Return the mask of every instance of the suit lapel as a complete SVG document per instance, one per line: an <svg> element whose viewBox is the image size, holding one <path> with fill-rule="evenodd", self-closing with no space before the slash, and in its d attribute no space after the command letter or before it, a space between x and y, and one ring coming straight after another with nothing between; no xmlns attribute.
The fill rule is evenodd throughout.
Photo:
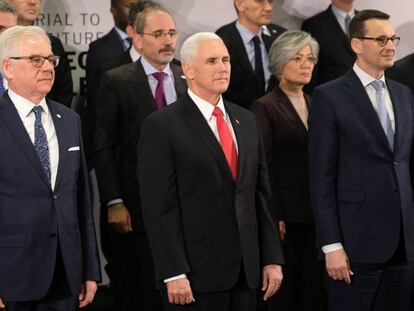
<svg viewBox="0 0 414 311"><path fill-rule="evenodd" d="M13 135L17 143L21 148L23 152L38 174L47 187L50 187L49 181L47 179L40 162L32 142L16 109L13 104L8 95L0 98L0 115L7 128L10 130L11 135Z"/></svg>
<svg viewBox="0 0 414 311"><path fill-rule="evenodd" d="M232 42L232 44L231 48L233 52L232 54L235 55L239 59L242 66L247 73L248 71L253 80L254 73L246 51L244 43L240 34L236 27L236 23L235 21L232 25L231 37L230 42Z"/></svg>
<svg viewBox="0 0 414 311"><path fill-rule="evenodd" d="M352 69L345 75L345 81L344 81L348 95L353 99L353 103L361 113L377 137L380 142L391 152L392 152L388 142L384 131L379 120L377 113L374 108L363 85Z"/></svg>
<svg viewBox="0 0 414 311"><path fill-rule="evenodd" d="M349 53L353 54L352 50L350 46L349 39L339 24L333 12L332 11L331 4L326 11L325 11L328 24L328 25L324 26L332 30L342 45L344 45Z"/></svg>
<svg viewBox="0 0 414 311"><path fill-rule="evenodd" d="M386 79L387 86L390 96L393 108L395 120L395 126L394 147L394 151L395 153L398 149L403 133L400 126L403 122L402 121L403 117L404 117L401 111L401 105L396 104L404 102L404 99L400 97L400 93L395 91L391 83L388 82L388 79Z"/></svg>
<svg viewBox="0 0 414 311"><path fill-rule="evenodd" d="M176 91L177 99L181 98L185 93L187 89L187 83L185 79L185 77L180 67L172 63L170 63L171 69L173 73L174 77L174 82Z"/></svg>
<svg viewBox="0 0 414 311"><path fill-rule="evenodd" d="M196 105L189 96L187 93L183 97L183 101L185 113L184 117L185 117L187 122L194 132L207 147L212 153L221 167L228 173L229 178L233 179L231 171L221 147L217 139L208 124L204 117Z"/></svg>
<svg viewBox="0 0 414 311"><path fill-rule="evenodd" d="M61 179L64 168L64 163L66 163L67 150L65 150L67 145L65 131L63 126L65 121L62 116L59 112L58 107L53 103L47 100L47 102L53 121L58 142L59 152L59 158L56 178L55 185L54 189L58 189L59 184Z"/></svg>
<svg viewBox="0 0 414 311"><path fill-rule="evenodd" d="M158 109L157 108L154 97L151 90L148 80L148 78L141 63L141 59L138 59L130 69L132 73L131 78L129 82L130 86L133 90L139 90L139 94L140 98L139 102L147 103L153 107L154 111Z"/></svg>

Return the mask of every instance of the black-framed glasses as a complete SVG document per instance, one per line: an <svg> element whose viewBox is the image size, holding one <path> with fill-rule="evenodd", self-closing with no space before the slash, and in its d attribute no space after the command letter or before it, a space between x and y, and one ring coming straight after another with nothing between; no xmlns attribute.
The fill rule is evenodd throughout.
<svg viewBox="0 0 414 311"><path fill-rule="evenodd" d="M142 32L139 34L143 35L147 35L152 36L157 40L161 40L168 36L172 39L176 38L178 36L179 32L176 30L171 30L167 32L161 31L157 31L150 33Z"/></svg>
<svg viewBox="0 0 414 311"><path fill-rule="evenodd" d="M399 44L400 38L399 36L385 37L387 36L381 36L377 37L356 37L357 39L366 40L372 40L376 42L381 47L382 47L386 46L389 41L392 41L393 45L396 46Z"/></svg>
<svg viewBox="0 0 414 311"><path fill-rule="evenodd" d="M39 55L33 55L29 56L9 57L11 59L18 60L22 60L26 59L30 61L33 66L34 67L38 68L42 67L45 61L47 60L53 67L57 67L59 63L60 57L60 56L51 55L47 57L46 57Z"/></svg>

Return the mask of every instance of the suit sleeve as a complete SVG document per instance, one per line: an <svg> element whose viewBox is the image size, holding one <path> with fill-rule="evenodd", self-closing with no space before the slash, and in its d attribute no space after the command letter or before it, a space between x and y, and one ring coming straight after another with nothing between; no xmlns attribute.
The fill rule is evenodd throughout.
<svg viewBox="0 0 414 311"><path fill-rule="evenodd" d="M186 273L190 271L185 249L182 229L181 216L177 191L175 162L173 149L166 129L159 123L149 118L144 122L138 147L138 164L137 171L140 188L141 201L145 227L149 240L153 257L155 269L156 279L160 281L175 276Z"/></svg>
<svg viewBox="0 0 414 311"><path fill-rule="evenodd" d="M284 258L278 229L275 220L271 216L270 210L271 206L271 192L265 154L265 150L262 139L259 134L259 152L258 177L255 198L259 237L261 262L262 266L269 264L284 264Z"/></svg>
<svg viewBox="0 0 414 311"><path fill-rule="evenodd" d="M339 131L336 116L328 95L319 88L315 89L309 117L309 141L311 204L313 213L316 232L316 238L318 247L335 243L342 242L337 204L336 193L337 172L339 148Z"/></svg>
<svg viewBox="0 0 414 311"><path fill-rule="evenodd" d="M91 196L89 177L88 171L83 150L83 141L82 143L80 120L78 116L78 128L81 144L81 159L78 183L78 193L77 197L78 201L78 214L80 226L80 230L82 239L83 267L83 280L93 280L99 282L101 281L101 277L100 264L97 245Z"/></svg>
<svg viewBox="0 0 414 311"><path fill-rule="evenodd" d="M250 109L254 114L256 118L262 138L264 146L271 187L272 193L272 200L271 205L272 219L283 220L283 212L278 199L278 191L275 185L274 167L274 160L275 162L274 153L276 152L274 149L274 121L272 117L272 113L263 102L259 101L255 101L252 105Z"/></svg>
<svg viewBox="0 0 414 311"><path fill-rule="evenodd" d="M110 76L106 73L102 79L99 94L99 104L97 108L97 123L94 142L95 147L94 160L94 165L96 172L99 187L101 202L105 203L114 199L122 198L122 192L120 178L119 167L117 159L117 150L119 145L120 129L120 113L118 92Z"/></svg>
<svg viewBox="0 0 414 311"><path fill-rule="evenodd" d="M60 56L60 60L58 65L55 70L55 80L51 91L48 95L48 97L70 108L72 103L73 93L73 84L70 65L67 55L61 42L57 37L50 37L51 41L52 48L52 52L56 55Z"/></svg>

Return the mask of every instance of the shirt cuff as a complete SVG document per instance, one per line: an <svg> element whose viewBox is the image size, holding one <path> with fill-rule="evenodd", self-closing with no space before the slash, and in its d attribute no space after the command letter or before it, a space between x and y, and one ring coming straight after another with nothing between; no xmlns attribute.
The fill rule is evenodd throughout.
<svg viewBox="0 0 414 311"><path fill-rule="evenodd" d="M187 274L180 274L180 275L169 278L164 280L164 283L166 283L180 279L183 279L187 278L186 275Z"/></svg>
<svg viewBox="0 0 414 311"><path fill-rule="evenodd" d="M116 204L123 203L123 200L119 198L111 200L108 202L107 201L107 206L109 207Z"/></svg>
<svg viewBox="0 0 414 311"><path fill-rule="evenodd" d="M342 243L332 243L334 244L330 244L323 246L322 245L322 250L324 254L326 254L335 251L343 249L343 247Z"/></svg>

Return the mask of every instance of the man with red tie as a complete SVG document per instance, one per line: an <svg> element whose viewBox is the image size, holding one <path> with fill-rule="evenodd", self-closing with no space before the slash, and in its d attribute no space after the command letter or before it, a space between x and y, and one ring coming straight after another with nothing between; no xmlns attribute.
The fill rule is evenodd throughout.
<svg viewBox="0 0 414 311"><path fill-rule="evenodd" d="M186 310L193 311L201 310L228 311L256 310L255 289L260 286L265 294L262 299L266 300L277 291L282 280L281 266L283 259L278 233L269 213L270 190L264 151L254 116L248 111L222 99L222 93L226 91L230 78L230 61L228 52L222 40L214 33L199 33L190 37L184 42L181 52L182 67L188 84L188 92L175 103L151 115L144 121L138 148L138 175L144 220L154 261L156 280L161 290L165 310L180 310L181 305L187 304Z"/></svg>

